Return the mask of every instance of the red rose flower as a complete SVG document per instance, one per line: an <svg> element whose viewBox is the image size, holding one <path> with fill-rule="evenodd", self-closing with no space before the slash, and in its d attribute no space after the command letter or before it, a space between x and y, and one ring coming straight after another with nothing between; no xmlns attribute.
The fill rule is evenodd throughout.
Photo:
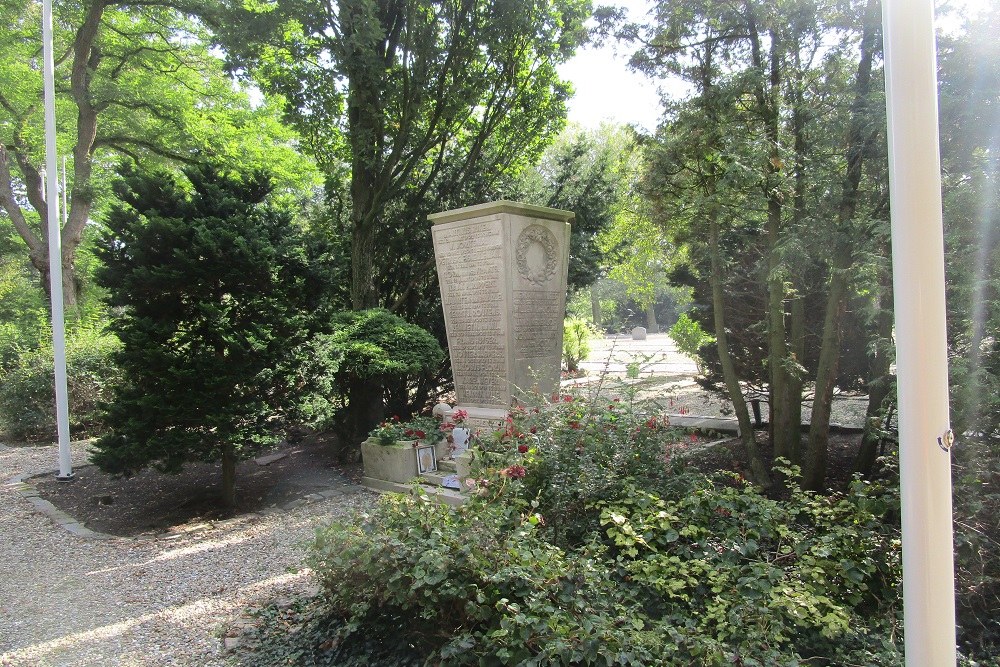
<svg viewBox="0 0 1000 667"><path fill-rule="evenodd" d="M523 466L515 464L501 471L501 474L512 479L517 479L524 478L526 474L526 470Z"/></svg>
<svg viewBox="0 0 1000 667"><path fill-rule="evenodd" d="M415 430L414 435L419 439L424 439L426 435L424 431L420 430Z"/></svg>
<svg viewBox="0 0 1000 667"><path fill-rule="evenodd" d="M526 444L522 444L518 446L518 452L522 454L524 454L528 452L529 448Z"/></svg>

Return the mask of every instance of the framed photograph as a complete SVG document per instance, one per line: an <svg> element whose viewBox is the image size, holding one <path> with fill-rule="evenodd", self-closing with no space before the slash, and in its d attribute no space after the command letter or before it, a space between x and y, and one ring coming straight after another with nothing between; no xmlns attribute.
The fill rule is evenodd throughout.
<svg viewBox="0 0 1000 667"><path fill-rule="evenodd" d="M435 453L435 447L432 445L421 445L416 448L416 453L418 473L434 472L437 471L437 467Z"/></svg>

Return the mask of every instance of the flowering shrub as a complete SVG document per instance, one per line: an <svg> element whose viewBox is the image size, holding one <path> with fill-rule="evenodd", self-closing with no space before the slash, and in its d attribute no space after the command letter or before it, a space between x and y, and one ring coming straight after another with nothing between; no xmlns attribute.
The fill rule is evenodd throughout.
<svg viewBox="0 0 1000 667"><path fill-rule="evenodd" d="M504 428L480 440L481 457L478 470L499 469L514 463L525 465L522 497L545 505L549 538L561 546L574 547L599 528L599 502L618 498L626 491L630 480L651 489L669 483L667 460L668 445L684 437L680 430L672 428L665 415L647 413L626 394L614 400L562 393L551 395L548 404L527 405L513 410Z"/></svg>
<svg viewBox="0 0 1000 667"><path fill-rule="evenodd" d="M394 416L384 421L371 431L370 435L379 445L390 446L399 442L412 441L416 443L420 441L433 442L441 438L438 421L432 417L418 417L403 423L398 416Z"/></svg>
<svg viewBox="0 0 1000 667"><path fill-rule="evenodd" d="M768 499L736 474L708 476L684 470L664 456L668 444L681 435L661 416L644 412L626 396L619 400L557 395L550 404L517 408L501 429L480 439L469 502L458 508L445 507L420 496L387 497L371 515L320 531L308 563L323 583L326 607L321 645L330 648L328 664L545 665L659 665L663 666L900 664L900 566L897 495L893 489L857 481L847 493L825 497L792 489L790 499ZM371 658L371 637L377 638L384 662Z"/></svg>

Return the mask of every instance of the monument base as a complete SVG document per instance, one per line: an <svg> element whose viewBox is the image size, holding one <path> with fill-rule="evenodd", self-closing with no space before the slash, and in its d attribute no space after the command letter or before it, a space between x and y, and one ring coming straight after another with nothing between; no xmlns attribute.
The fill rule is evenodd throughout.
<svg viewBox="0 0 1000 667"><path fill-rule="evenodd" d="M459 426L469 429L474 436L478 430L480 436L487 436L494 431L503 429L509 413L507 409L457 405L444 413L446 421L452 421L452 416L455 411L462 410L468 414Z"/></svg>

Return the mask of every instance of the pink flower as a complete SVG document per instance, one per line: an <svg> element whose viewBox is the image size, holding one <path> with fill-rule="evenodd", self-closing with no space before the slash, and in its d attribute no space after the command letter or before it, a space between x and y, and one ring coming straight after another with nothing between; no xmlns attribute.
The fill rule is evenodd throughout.
<svg viewBox="0 0 1000 667"><path fill-rule="evenodd" d="M456 422L462 421L468 417L468 411L464 410L459 409L453 412L452 419Z"/></svg>
<svg viewBox="0 0 1000 667"><path fill-rule="evenodd" d="M689 438L692 443L696 443L698 440L698 436L694 433L689 434Z"/></svg>
<svg viewBox="0 0 1000 667"><path fill-rule="evenodd" d="M647 420L645 424L647 428L654 429L657 427L657 421L655 417L651 417L651 418Z"/></svg>
<svg viewBox="0 0 1000 667"><path fill-rule="evenodd" d="M449 433L455 428L455 425L451 423L445 422L440 425L439 428L442 432Z"/></svg>
<svg viewBox="0 0 1000 667"><path fill-rule="evenodd" d="M564 395L563 397L563 401L566 402L571 402L574 400L572 396L570 395Z"/></svg>
<svg viewBox="0 0 1000 667"><path fill-rule="evenodd" d="M529 448L526 444L522 444L518 446L518 452L522 454L524 454L528 452Z"/></svg>
<svg viewBox="0 0 1000 667"><path fill-rule="evenodd" d="M526 474L526 469L522 466L516 464L500 471L500 475L513 479L519 479L524 478Z"/></svg>

